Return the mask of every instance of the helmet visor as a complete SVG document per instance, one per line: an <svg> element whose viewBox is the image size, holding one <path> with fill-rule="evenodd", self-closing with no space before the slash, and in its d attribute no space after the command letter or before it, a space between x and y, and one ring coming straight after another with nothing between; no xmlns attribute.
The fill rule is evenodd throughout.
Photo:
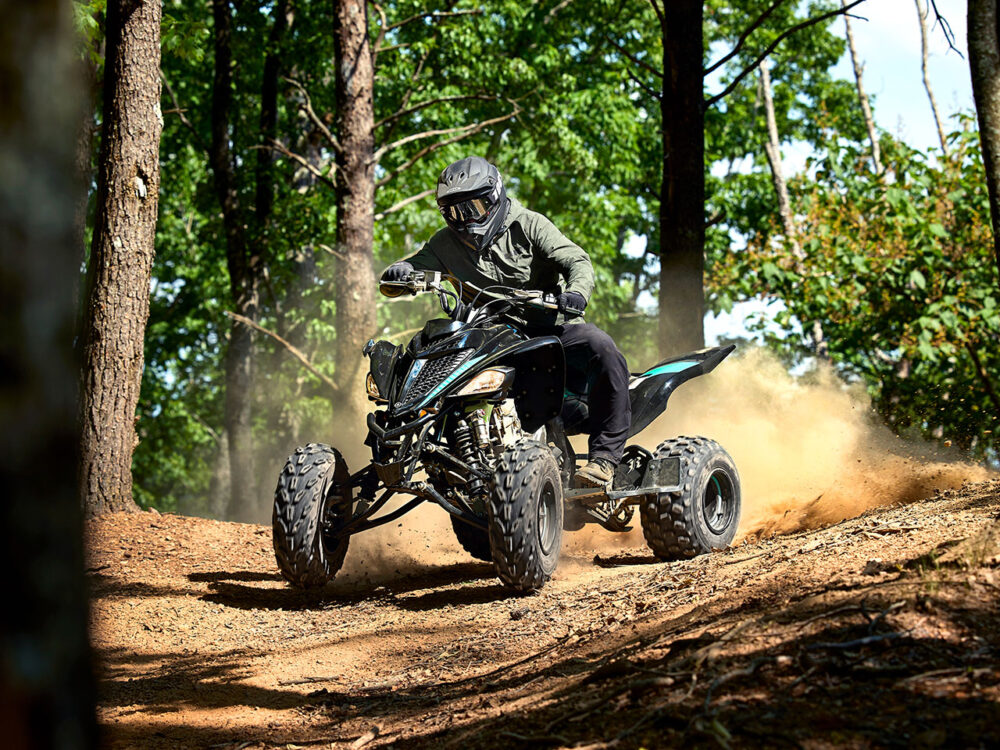
<svg viewBox="0 0 1000 750"><path fill-rule="evenodd" d="M496 206L500 203L502 192L499 180L488 193L463 198L454 202L439 203L439 210L448 224L455 229L460 229L485 222L491 217Z"/></svg>
<svg viewBox="0 0 1000 750"><path fill-rule="evenodd" d="M489 198L475 198L454 204L440 207L440 211L449 224L465 225L478 223L489 215L490 203Z"/></svg>

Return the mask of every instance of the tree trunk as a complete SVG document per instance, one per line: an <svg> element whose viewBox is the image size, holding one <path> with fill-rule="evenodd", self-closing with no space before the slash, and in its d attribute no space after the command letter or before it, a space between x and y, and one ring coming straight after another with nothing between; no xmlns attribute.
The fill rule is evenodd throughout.
<svg viewBox="0 0 1000 750"><path fill-rule="evenodd" d="M0 722L6 747L81 750L97 746L93 683L88 655L86 584L83 573L82 516L77 474L80 445L77 399L80 371L73 344L79 276L79 252L72 220L81 185L76 182L74 135L82 113L83 78L75 75L78 67L70 4L58 0L0 4L0 91L5 105L0 110L0 308L3 372L0 382L0 482L4 496L0 508L0 565L5 575L5 600L0 619Z"/></svg>
<svg viewBox="0 0 1000 750"><path fill-rule="evenodd" d="M246 222L239 198L235 170L230 149L232 110L232 11L228 0L213 0L215 65L212 104L212 137L210 157L217 197L222 211L231 291L235 312L256 322L259 302L259 255L251 255L246 235ZM226 383L224 423L228 438L231 475L228 518L244 521L257 520L256 478L252 434L252 399L254 356L251 328L233 320L225 359Z"/></svg>
<svg viewBox="0 0 1000 750"><path fill-rule="evenodd" d="M663 160L659 219L660 239L659 350L663 357L704 347L704 253L705 231L704 207L705 195L703 74L702 0L673 0L663 3L663 86L661 98Z"/></svg>
<svg viewBox="0 0 1000 750"><path fill-rule="evenodd" d="M990 202L994 244L997 266L1000 274L1000 37L998 33L998 0L969 0L967 21L969 54L974 97L976 105L984 163Z"/></svg>
<svg viewBox="0 0 1000 750"><path fill-rule="evenodd" d="M800 277L804 277L806 270L804 262L806 256L799 241L791 209L787 185L784 178L780 147L780 141L774 107L768 61L764 60L760 65L761 95L764 106L767 135L764 146L778 203L779 214L788 245L795 260L795 271ZM821 322L816 319L809 328L809 334L814 352L821 358L828 358L828 349Z"/></svg>
<svg viewBox="0 0 1000 750"><path fill-rule="evenodd" d="M937 106L933 93L928 74L928 35L926 21L929 10L926 5L921 3L921 0L915 0L921 35L921 65L923 84L928 97L936 127L943 155L947 158L949 154L946 138Z"/></svg>
<svg viewBox="0 0 1000 750"><path fill-rule="evenodd" d="M279 0L273 12L274 20L269 38L263 73L261 90L260 133L260 145L265 146L276 137L278 111L277 107L278 81L281 68L280 48L291 21L287 0ZM273 207L274 195L273 167L275 154L269 148L260 148L257 152L257 158L255 174L256 184L255 217L258 231L253 241L257 247L255 253L262 258Z"/></svg>
<svg viewBox="0 0 1000 750"><path fill-rule="evenodd" d="M845 12L844 16L846 36L855 77L860 104L870 140L874 170L876 174L881 174L883 170L881 160L879 140L873 118L868 97L863 86L863 70L856 49L849 16ZM841 0L842 7L846 9L847 0Z"/></svg>
<svg viewBox="0 0 1000 750"><path fill-rule="evenodd" d="M780 149L780 140L777 128L768 63L765 61L760 64L761 93L764 106L767 135L764 145L765 153L771 170L772 180L778 203L779 214L786 237L796 259L800 261L803 257L803 252L798 241L793 219L787 187L784 177Z"/></svg>
<svg viewBox="0 0 1000 750"><path fill-rule="evenodd" d="M76 166L79 183L85 187L79 191L75 208L74 225L78 256L78 268L83 268L86 262L86 232L89 202L89 188L93 174L92 154L96 129L93 115L97 105L98 70L88 57L83 64L87 106L83 110L78 126L76 145ZM75 298L75 305L80 311L80 328L82 332L83 318L78 289Z"/></svg>
<svg viewBox="0 0 1000 750"><path fill-rule="evenodd" d="M375 330L375 280L373 267L374 179L374 137L373 104L374 71L368 29L367 6L364 0L337 0L335 10L336 101L340 150L337 156L336 200L338 257L335 295L336 307L336 357L337 379L341 394L337 404L338 423L361 426L367 404L363 381L365 370L360 350Z"/></svg>
<svg viewBox="0 0 1000 750"><path fill-rule="evenodd" d="M87 513L133 510L131 460L137 439L134 422L143 366L143 339L149 312L149 287L153 257L159 183L158 151L162 124L159 75L161 6L157 0L120 0L108 3L106 60L102 140L99 162L97 205L87 282L81 402L82 425L80 474L81 492Z"/></svg>

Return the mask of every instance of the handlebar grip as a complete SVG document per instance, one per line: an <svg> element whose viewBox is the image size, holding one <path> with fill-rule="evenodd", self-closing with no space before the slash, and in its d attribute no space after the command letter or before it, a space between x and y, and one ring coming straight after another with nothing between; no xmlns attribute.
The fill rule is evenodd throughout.
<svg viewBox="0 0 1000 750"><path fill-rule="evenodd" d="M410 282L379 281L379 290L382 295L390 298L394 298L402 296L408 293L413 294L415 293L412 288Z"/></svg>

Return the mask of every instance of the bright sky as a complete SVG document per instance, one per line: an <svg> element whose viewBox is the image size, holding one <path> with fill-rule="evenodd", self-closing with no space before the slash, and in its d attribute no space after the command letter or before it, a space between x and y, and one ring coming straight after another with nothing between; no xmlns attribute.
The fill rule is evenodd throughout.
<svg viewBox="0 0 1000 750"><path fill-rule="evenodd" d="M866 0L853 12L869 20L852 19L852 27L859 55L865 67L863 77L866 90L873 99L874 114L878 125L916 147L936 146L938 141L929 103L922 82L920 37L915 0ZM940 26L934 27L933 10L928 20L929 57L928 68L934 95L943 119L959 111L971 111L973 107L966 38L966 0L937 0L937 6L955 34L955 45L964 57L949 49ZM834 72L853 81L853 72L846 55ZM843 22L838 20L833 28L843 36Z"/></svg>
<svg viewBox="0 0 1000 750"><path fill-rule="evenodd" d="M938 139L928 99L922 83L920 34L915 0L867 0L852 11L865 19L852 18L851 23L858 54L864 66L863 80L866 91L873 100L873 111L877 125L918 148L938 147ZM937 0L937 8L948 22L955 36L955 45L964 57L949 49L940 26L934 27L933 10L928 20L929 57L928 70L932 88L942 119L957 112L974 110L967 53L966 24L966 0ZM751 302L737 306L730 314L706 317L706 344L713 345L723 336L749 336L743 324L746 316L759 314L765 307L759 303ZM792 148L785 151L786 171L792 171L803 164L806 154ZM833 72L848 80L854 81L849 55L845 56ZM844 21L838 18L831 28L844 37Z"/></svg>

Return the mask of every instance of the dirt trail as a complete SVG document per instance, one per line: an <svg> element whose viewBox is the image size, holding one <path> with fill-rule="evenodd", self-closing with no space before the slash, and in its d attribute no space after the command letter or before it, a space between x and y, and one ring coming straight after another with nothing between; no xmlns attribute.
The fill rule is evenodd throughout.
<svg viewBox="0 0 1000 750"><path fill-rule="evenodd" d="M394 572L390 559L355 565L353 575L313 597L287 589L275 572L268 528L149 513L110 516L89 525L89 569L94 599L92 615L104 742L107 747L656 747L685 743L699 745L997 746L1000 741L1000 482L991 480L909 505L881 508L821 530L747 542L735 549L677 563L657 563L642 546L595 557L581 538L568 544L555 581L538 596L513 597L497 583L489 566L472 562L425 530L435 562Z"/></svg>

